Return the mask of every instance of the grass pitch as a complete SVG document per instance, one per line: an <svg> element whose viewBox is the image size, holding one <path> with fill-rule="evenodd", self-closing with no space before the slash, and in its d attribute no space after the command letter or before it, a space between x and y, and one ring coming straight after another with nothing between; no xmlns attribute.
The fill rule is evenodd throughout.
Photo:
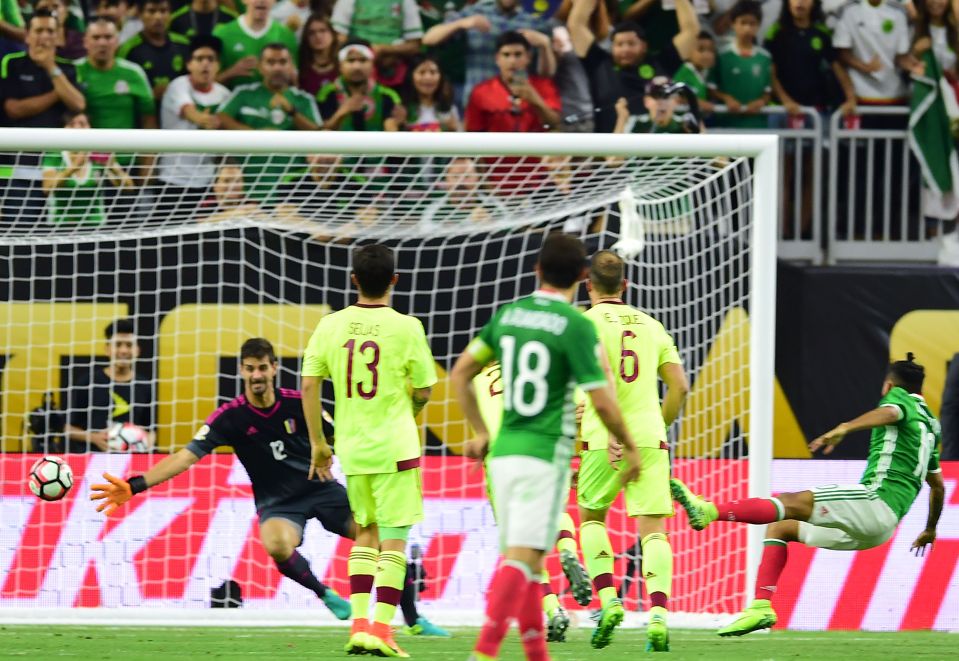
<svg viewBox="0 0 959 661"><path fill-rule="evenodd" d="M351 659L341 651L348 631L341 627L287 628L114 627L38 626L0 626L0 658L21 657L33 660L66 658L111 661L190 659ZM709 631L672 630L672 652L660 656L670 661L690 660L733 661L800 659L855 661L872 658L893 661L900 659L956 659L959 652L959 635L929 632L887 633L843 632L787 632L759 633L736 639L721 639ZM593 650L589 645L589 630L572 630L567 643L550 645L551 657L557 661L614 661L644 657L645 637L644 630L626 629L617 631L612 645L604 650ZM457 628L452 639L412 638L397 632L397 640L415 659L465 661L478 631L473 628ZM504 644L501 661L521 661L523 657L514 631Z"/></svg>

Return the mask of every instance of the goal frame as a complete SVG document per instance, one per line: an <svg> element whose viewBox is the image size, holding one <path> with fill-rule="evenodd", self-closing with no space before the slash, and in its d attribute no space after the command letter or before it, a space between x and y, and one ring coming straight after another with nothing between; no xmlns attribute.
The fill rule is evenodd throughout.
<svg viewBox="0 0 959 661"><path fill-rule="evenodd" d="M775 341L777 232L779 217L779 136L767 134L680 135L660 134L575 134L340 132L208 131L94 129L88 130L1 128L0 151L114 151L167 153L286 154L318 153L348 155L433 155L518 156L721 157L744 157L753 159L752 178L749 302L750 333L748 490L749 496L769 496L772 460ZM760 559L763 528L751 525L748 533L746 590L743 596L744 607L750 600Z"/></svg>

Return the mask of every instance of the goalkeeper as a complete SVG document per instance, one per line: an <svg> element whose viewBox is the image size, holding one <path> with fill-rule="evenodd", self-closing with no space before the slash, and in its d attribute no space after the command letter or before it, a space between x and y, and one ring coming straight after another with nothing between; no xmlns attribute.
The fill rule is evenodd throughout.
<svg viewBox="0 0 959 661"><path fill-rule="evenodd" d="M139 493L180 474L219 446L231 445L250 478L259 519L260 540L281 573L315 593L339 620L349 619L351 611L349 602L318 580L307 561L296 549L301 544L306 520L316 518L329 531L350 539L355 537L355 527L345 488L336 481L312 481L307 478L311 451L299 392L273 386L278 364L272 343L262 337L245 341L240 352L240 368L245 393L216 409L186 447L160 461L145 474L123 480L105 472L106 484L92 484L91 499L103 501L96 510L109 514Z"/></svg>
<svg viewBox="0 0 959 661"><path fill-rule="evenodd" d="M592 589L585 570L579 561L573 519L564 509L560 515L556 548L559 553L561 567L570 584L574 599L582 606L587 606L592 601ZM502 395L502 370L498 360L485 367L472 381L481 415L490 433L491 450L501 425L503 412ZM560 604L558 597L552 590L549 571L543 566L541 579L543 593L542 606L547 619L547 642L565 642L570 620L567 612ZM489 479L486 481L490 504L494 503ZM483 462L489 476L488 456Z"/></svg>
<svg viewBox="0 0 959 661"><path fill-rule="evenodd" d="M688 513L690 526L700 531L716 520L752 524L767 524L762 556L755 585L755 599L734 622L718 630L720 636L738 636L773 626L778 619L770 603L788 558L788 542L798 542L811 547L848 551L869 549L883 544L893 536L899 523L919 495L924 480L930 485L929 508L926 526L911 545L917 556L924 554L926 546L934 543L945 494L937 448L941 441L941 427L920 393L924 379L924 368L913 361L913 354L908 353L906 359L892 363L888 368L878 406L850 421L841 424L811 442L808 448L814 452L823 447L826 455L850 432L872 429L867 465L859 484L829 485L770 498L750 498L728 502L711 502L696 496L678 479L671 480L673 496Z"/></svg>
<svg viewBox="0 0 959 661"><path fill-rule="evenodd" d="M592 258L587 285L592 306L584 315L593 321L612 368L617 399L640 453L641 470L639 479L625 486L625 502L628 515L637 519L642 548L643 574L652 606L647 633L647 651L668 651L667 604L671 589L672 555L663 520L673 514L669 483L670 469L666 430L679 414L688 390L688 382L674 342L659 322L639 310L624 303L622 297L627 285L623 259L611 251L599 251ZM623 620L624 610L613 583L614 554L605 525L607 511L623 488L618 477L621 448L604 426L591 402L587 398L582 424L583 449L577 491L581 517L580 540L587 569L600 599L602 611L591 641L594 648L607 647L614 630ZM660 405L657 375L665 382L667 391Z"/></svg>

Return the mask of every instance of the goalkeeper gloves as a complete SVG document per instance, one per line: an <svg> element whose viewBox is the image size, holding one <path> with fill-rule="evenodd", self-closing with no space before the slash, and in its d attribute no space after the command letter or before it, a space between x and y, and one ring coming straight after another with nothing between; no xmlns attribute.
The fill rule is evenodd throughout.
<svg viewBox="0 0 959 661"><path fill-rule="evenodd" d="M109 516L118 508L127 502L136 494L147 490L148 486L143 476L136 476L123 480L105 472L103 477L108 483L92 484L90 499L95 501L100 500L104 501L97 506L97 511Z"/></svg>

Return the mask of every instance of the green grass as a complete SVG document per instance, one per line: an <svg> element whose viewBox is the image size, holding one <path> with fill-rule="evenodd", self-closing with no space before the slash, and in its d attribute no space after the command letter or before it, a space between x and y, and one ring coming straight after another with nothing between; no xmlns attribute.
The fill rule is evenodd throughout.
<svg viewBox="0 0 959 661"><path fill-rule="evenodd" d="M23 657L33 660L67 658L113 661L187 659L350 659L341 651L346 638L346 628L250 628L19 626L0 626L0 658ZM798 659L857 661L864 659L956 659L959 636L941 633L783 632L756 634L737 639L721 639L708 631L673 631L669 661L689 660L736 661ZM568 643L550 645L551 657L557 661L613 661L643 658L645 641L643 630L619 630L610 648L595 651L589 647L587 630L571 631ZM412 638L397 633L397 639L415 659L466 661L477 629L455 629L453 639ZM523 659L515 633L506 640L501 660L510 661Z"/></svg>

